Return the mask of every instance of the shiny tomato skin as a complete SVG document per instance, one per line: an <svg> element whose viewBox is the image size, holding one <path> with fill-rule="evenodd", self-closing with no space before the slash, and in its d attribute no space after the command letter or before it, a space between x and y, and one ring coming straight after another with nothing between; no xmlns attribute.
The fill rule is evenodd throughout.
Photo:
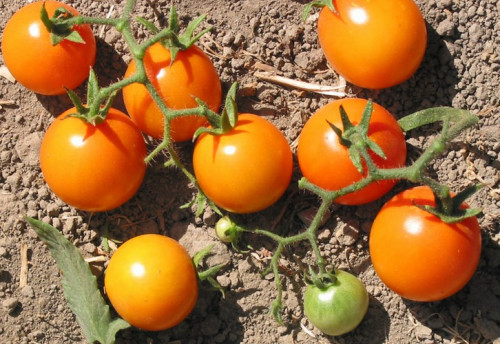
<svg viewBox="0 0 500 344"><path fill-rule="evenodd" d="M40 160L41 168L45 181L53 192L66 203L80 210L96 212L114 209L129 200L136 192L140 186L145 175L146 165L144 161L146 154L146 148L144 140L140 131L128 116L118 110L111 108L105 120L96 126L87 123L82 120L68 115L76 112L75 107L68 110L55 119L46 132L42 141L40 153Z"/></svg>
<svg viewBox="0 0 500 344"><path fill-rule="evenodd" d="M170 328L180 323L190 314L196 303L198 296L198 287L197 274L191 258L184 248L174 239L157 234L145 234L133 238L127 241L116 250L110 260L105 273L105 289L111 303L120 316L132 325L143 330L158 331Z"/></svg>
<svg viewBox="0 0 500 344"><path fill-rule="evenodd" d="M209 58L201 49L194 45L186 50L180 51L172 64L170 51L160 43L156 43L147 50L144 59L146 73L168 107L172 109L183 109L194 108L198 106L195 97L203 100L211 110L218 112L221 104L222 92L221 84L216 70ZM146 134L158 139L163 138L164 126L164 118L159 108L149 94L145 86L139 83L135 83L124 87L123 92L124 101L128 113L140 129ZM176 142L191 140L195 131L201 126L207 125L206 118L198 116L189 116L174 119L171 124L171 138ZM128 67L124 77L132 76L136 70L136 65L133 60Z"/></svg>
<svg viewBox="0 0 500 344"><path fill-rule="evenodd" d="M287 141L283 135L273 124L259 116L252 114L240 114L234 128L225 134L218 136L203 133L196 141L193 154L193 165L195 175L200 187L207 197L223 209L236 213L250 213L262 210L273 204L283 195L291 180L293 165L292 153Z"/></svg>
<svg viewBox="0 0 500 344"><path fill-rule="evenodd" d="M40 18L40 12L43 2L50 18L58 7L64 7L71 11L74 15L78 14L76 10L65 4L53 1L38 1L27 5L16 12L6 25L2 38L2 52L6 66L17 81L27 88L37 93L45 95L53 95L64 94L66 91L64 87L71 89L78 87L89 75L90 68L94 65L96 53L96 42L92 31L89 25L76 25L73 29L79 32L86 44L64 40L59 44L52 46L50 39L50 34L45 27Z"/></svg>
<svg viewBox="0 0 500 344"><path fill-rule="evenodd" d="M308 285L304 297L304 312L310 322L324 333L329 335L336 336L344 334L353 330L361 323L367 311L369 303L369 297L366 289L362 282L352 274L338 269L336 272L337 281L326 288L320 288L314 285Z"/></svg>
<svg viewBox="0 0 500 344"><path fill-rule="evenodd" d="M298 162L303 175L312 183L326 190L337 190L350 185L362 179L363 175L355 168L349 156L347 148L341 144L338 137L330 126L327 121L342 129L342 125L339 107L343 106L353 124L358 124L368 100L357 98L348 98L334 101L319 109L305 124L299 138L297 152ZM371 157L379 168L392 168L404 166L406 159L406 144L404 135L397 122L391 114L380 105L373 103L373 110L368 133L369 138L379 145L387 156L386 160L370 152ZM337 198L335 202L345 205L357 205L367 203L378 199L392 188L397 181L387 180L373 183L358 191Z"/></svg>
<svg viewBox="0 0 500 344"><path fill-rule="evenodd" d="M419 208L414 204L435 206L434 195L428 186L419 186L404 191L395 196L384 205L376 217L372 226L369 241L369 248L372 261L375 270L383 282L391 289L402 297L414 301L436 301L449 297L463 288L473 275L479 262L481 247L481 232L478 222L475 217L453 224L444 223L437 217Z"/></svg>
<svg viewBox="0 0 500 344"><path fill-rule="evenodd" d="M380 89L390 87L403 82L412 76L418 68L424 56L427 43L427 34L426 25L418 6L411 0L374 1L368 0L334 0L333 3L337 10L338 14L333 13L329 8L325 7L321 10L318 22L318 35L320 45L330 65L342 76L348 81L358 86L373 89Z"/></svg>

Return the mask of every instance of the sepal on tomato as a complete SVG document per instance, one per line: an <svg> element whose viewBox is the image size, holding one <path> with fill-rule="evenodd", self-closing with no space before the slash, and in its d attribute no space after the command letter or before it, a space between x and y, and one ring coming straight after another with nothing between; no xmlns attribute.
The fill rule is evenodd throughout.
<svg viewBox="0 0 500 344"><path fill-rule="evenodd" d="M170 34L167 38L163 40L163 44L168 48L171 54L171 63L173 63L179 51L189 49L193 45L206 33L212 29L212 27L205 28L195 35L194 32L206 18L205 14L201 15L190 22L185 30L181 35L179 32L179 22L177 13L174 6L171 6L168 29Z"/></svg>
<svg viewBox="0 0 500 344"><path fill-rule="evenodd" d="M112 105L114 99L118 91L113 91L106 99L105 104L96 103L100 100L98 99L100 90L97 80L97 77L93 69L90 70L87 88L87 98L88 106L85 106L78 95L72 90L66 88L67 94L77 110L78 111L70 116L82 119L86 122L95 126L104 121Z"/></svg>
<svg viewBox="0 0 500 344"><path fill-rule="evenodd" d="M73 30L73 25L69 25L66 20L75 16L67 9L63 7L57 8L52 18L49 18L48 14L45 7L45 3L43 3L40 12L40 17L43 23L47 29L51 34L50 36L52 45L56 45L65 40L77 43L86 44L85 40L84 40L77 30Z"/></svg>
<svg viewBox="0 0 500 344"><path fill-rule="evenodd" d="M234 128L237 122L238 118L238 110L236 100L236 96L238 84L235 81L232 85L227 94L224 108L221 115L207 116L207 120L208 120L212 128L202 127L198 128L194 134L193 139L194 141L199 136L204 133L215 135L221 135L226 133ZM202 107L204 103L201 100L197 99L197 101Z"/></svg>
<svg viewBox="0 0 500 344"><path fill-rule="evenodd" d="M337 281L336 270L327 270L317 273L314 270L310 265L307 273L304 273L304 280L307 284L311 285L315 285L318 289L326 289Z"/></svg>
<svg viewBox="0 0 500 344"><path fill-rule="evenodd" d="M414 201L415 206L436 216L444 222L447 223L457 223L469 218L474 217L480 214L482 210L478 208L464 208L462 205L466 199L470 197L482 188L482 184L476 184L466 188L453 197L449 192L444 197L440 197L435 191L433 191L435 198L436 206L424 205L420 205Z"/></svg>
<svg viewBox="0 0 500 344"><path fill-rule="evenodd" d="M381 158L385 159L387 158L381 147L368 137L368 131L373 110L373 102L370 98L363 112L361 120L358 125L354 125L350 120L342 104L339 109L343 126L343 131L332 123L328 122L329 125L339 138L341 144L348 148L349 155L353 164L360 173L364 173L364 169L362 161L366 154L364 154L369 149Z"/></svg>
<svg viewBox="0 0 500 344"><path fill-rule="evenodd" d="M307 4L304 8L302 16L303 21L305 21L309 16L312 9L312 7L323 7L325 6L329 8L333 13L338 14L338 12L334 4L333 5L333 0L316 0Z"/></svg>

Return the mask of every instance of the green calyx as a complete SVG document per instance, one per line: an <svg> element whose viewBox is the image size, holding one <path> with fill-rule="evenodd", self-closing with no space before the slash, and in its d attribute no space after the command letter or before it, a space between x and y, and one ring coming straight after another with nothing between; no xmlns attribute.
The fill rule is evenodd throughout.
<svg viewBox="0 0 500 344"><path fill-rule="evenodd" d="M307 284L316 286L318 288L323 290L326 289L337 282L336 272L333 268L333 270L316 273L313 268L309 265L308 272L304 274L304 279Z"/></svg>
<svg viewBox="0 0 500 344"><path fill-rule="evenodd" d="M415 206L436 216L444 222L452 224L460 222L468 218L475 217L481 213L481 209L473 208L463 208L462 205L466 199L470 197L483 187L481 184L476 184L466 188L456 195L452 197L449 192L449 188L445 186L444 190L433 190L435 197L436 206L422 205L415 203Z"/></svg>
<svg viewBox="0 0 500 344"><path fill-rule="evenodd" d="M211 112L208 114L207 118L212 128L202 127L198 128L193 137L195 141L197 137L205 133L213 135L220 135L224 134L228 132L234 128L237 122L238 118L238 110L236 102L237 84L236 81L230 88L226 97L225 104L224 108L221 115L216 114ZM208 106L204 102L199 99L196 99L199 105L204 107L208 109Z"/></svg>
<svg viewBox="0 0 500 344"><path fill-rule="evenodd" d="M100 90L97 81L97 77L94 71L91 69L88 80L87 101L90 107L85 106L81 100L75 92L69 89L66 89L68 95L75 107L77 112L69 116L79 118L92 125L96 126L105 120L106 116L110 109L117 92L113 92L107 97L103 106L99 106L100 104L96 99L98 98Z"/></svg>
<svg viewBox="0 0 500 344"><path fill-rule="evenodd" d="M313 7L323 7L325 6L329 8L333 13L338 14L338 12L334 4L333 5L333 0L316 0L307 4L304 8L302 16L303 21L304 21L308 18Z"/></svg>
<svg viewBox="0 0 500 344"><path fill-rule="evenodd" d="M206 33L213 28L209 27L195 34L195 32L207 16L204 14L196 18L190 22L184 32L180 33L180 29L178 16L175 7L172 5L169 18L169 24L167 29L168 33L161 41L171 54L171 63L173 63L179 51L187 50L193 45ZM151 22L141 17L137 17L136 20L143 25L154 34L159 34L161 31Z"/></svg>
<svg viewBox="0 0 500 344"><path fill-rule="evenodd" d="M386 159L385 153L383 151L377 144L368 137L368 131L371 117L373 110L373 104L372 100L369 100L364 110L360 123L356 126L352 124L343 106L340 106L340 112L344 131L343 131L332 123L328 122L330 126L340 139L340 143L348 148L349 155L353 164L360 173L364 173L364 169L362 161L367 149L369 149L377 155L384 159Z"/></svg>
<svg viewBox="0 0 500 344"><path fill-rule="evenodd" d="M77 43L85 44L86 43L81 36L77 30L73 30L73 25L68 24L67 20L74 17L73 13L64 7L57 8L52 18L49 18L48 14L45 7L45 3L43 3L40 13L41 19L47 29L50 33L51 41L52 45L56 45L65 40Z"/></svg>

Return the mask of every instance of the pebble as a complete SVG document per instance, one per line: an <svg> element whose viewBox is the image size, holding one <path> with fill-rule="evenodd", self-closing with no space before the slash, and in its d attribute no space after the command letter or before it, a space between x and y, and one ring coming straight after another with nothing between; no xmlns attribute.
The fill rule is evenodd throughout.
<svg viewBox="0 0 500 344"><path fill-rule="evenodd" d="M455 25L451 19L447 18L442 21L441 21L436 29L436 32L441 36L453 36L455 29Z"/></svg>
<svg viewBox="0 0 500 344"><path fill-rule="evenodd" d="M19 300L18 299L14 297L12 297L5 299L2 303L2 305L3 309L7 311L9 314L13 312L20 304Z"/></svg>
<svg viewBox="0 0 500 344"><path fill-rule="evenodd" d="M28 298L34 298L35 296L34 290L32 286L28 285L25 285L21 290L21 295L22 295Z"/></svg>
<svg viewBox="0 0 500 344"><path fill-rule="evenodd" d="M349 221L348 223L341 225L341 227L336 231L335 235L338 240L342 245L349 246L354 245L359 237L359 230L356 228L359 227L359 223L356 222L358 221Z"/></svg>

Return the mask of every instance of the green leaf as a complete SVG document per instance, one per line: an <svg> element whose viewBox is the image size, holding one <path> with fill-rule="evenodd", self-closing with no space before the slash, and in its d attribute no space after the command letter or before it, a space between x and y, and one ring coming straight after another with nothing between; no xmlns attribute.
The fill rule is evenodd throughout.
<svg viewBox="0 0 500 344"><path fill-rule="evenodd" d="M112 320L109 307L105 302L97 286L96 278L92 273L88 264L86 263L76 247L72 244L56 229L48 224L42 222L29 217L25 219L32 227L40 238L49 248L50 252L62 274L62 284L65 296L70 308L75 315L84 335L89 343L99 342L105 344L114 344L117 331L130 327L127 322L120 318Z"/></svg>

